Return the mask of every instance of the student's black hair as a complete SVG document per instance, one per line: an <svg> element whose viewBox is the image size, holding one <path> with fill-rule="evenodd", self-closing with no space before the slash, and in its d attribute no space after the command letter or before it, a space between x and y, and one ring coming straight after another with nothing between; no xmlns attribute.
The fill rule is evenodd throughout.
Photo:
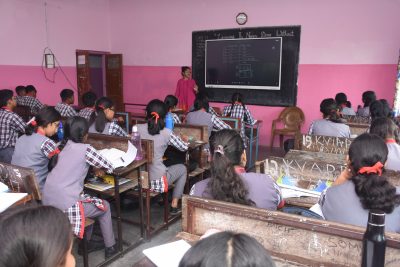
<svg viewBox="0 0 400 267"><path fill-rule="evenodd" d="M61 100L64 102L69 98L73 97L74 95L74 94L73 90L69 89L63 89L60 93Z"/></svg>
<svg viewBox="0 0 400 267"><path fill-rule="evenodd" d="M149 102L146 107L146 118L148 126L148 131L150 135L154 135L159 134L162 129L164 129L165 125L165 117L167 113L167 109L165 104L161 100L155 99Z"/></svg>
<svg viewBox="0 0 400 267"><path fill-rule="evenodd" d="M369 104L369 106L371 119L373 120L379 118L385 118L390 116L390 108L386 100L384 101L380 100L376 100Z"/></svg>
<svg viewBox="0 0 400 267"><path fill-rule="evenodd" d="M337 112L339 108L338 107L335 100L332 98L327 98L322 101L320 105L320 110L322 113L324 118L328 119L333 122L338 123L342 122Z"/></svg>
<svg viewBox="0 0 400 267"><path fill-rule="evenodd" d="M210 179L205 192L211 195L213 199L245 205L254 205L253 201L247 197L248 191L241 177L236 172L234 167L241 165L241 159L244 149L243 139L241 137L239 133L231 129L224 129L215 133L210 140L210 150L213 156L211 163L211 175L212 179ZM215 151L223 148L223 154Z"/></svg>
<svg viewBox="0 0 400 267"><path fill-rule="evenodd" d="M45 267L64 266L66 260L66 256L73 240L71 225L65 213L55 207L36 205L28 205L9 209L0 214L0 267L17 267L25 266L36 267Z"/></svg>
<svg viewBox="0 0 400 267"><path fill-rule="evenodd" d="M351 108L352 106L351 102L350 101L346 101L345 105L346 103L346 107Z"/></svg>
<svg viewBox="0 0 400 267"><path fill-rule="evenodd" d="M167 95L164 100L165 106L166 104L167 111L169 111L169 110L174 108L178 103L178 99L173 95Z"/></svg>
<svg viewBox="0 0 400 267"><path fill-rule="evenodd" d="M75 116L73 117L69 117L66 122L63 126L64 132L64 138L61 142L58 148L59 148L61 151L69 140L73 141L75 143L83 143L85 140L85 138L88 133L89 126L88 121L84 118L79 116ZM49 172L55 167L58 161L58 154L57 154L51 158L49 162L48 168Z"/></svg>
<svg viewBox="0 0 400 267"><path fill-rule="evenodd" d="M96 102L96 108L95 106L96 111L96 115L94 120L96 132L102 133L108 121L107 119L104 111L107 109L113 108L114 107L114 103L113 102L110 98L106 97L100 97ZM89 121L92 122L92 119Z"/></svg>
<svg viewBox="0 0 400 267"><path fill-rule="evenodd" d="M33 92L37 92L36 88L32 85L27 85L25 88L25 92L28 93Z"/></svg>
<svg viewBox="0 0 400 267"><path fill-rule="evenodd" d="M349 148L349 153L350 167L352 170L353 175L351 179L355 186L355 191L364 209L370 210L375 209L381 210L388 214L392 212L396 206L400 205L400 195L396 195L396 189L386 178L375 173L369 173L360 174L359 171L362 167L374 166L378 162L385 164L388 153L388 149L382 138L374 134L364 133L356 138L351 144Z"/></svg>
<svg viewBox="0 0 400 267"><path fill-rule="evenodd" d="M384 111L384 114L386 114L386 117L390 117L392 113L392 109L391 109L389 104L387 100L385 99L380 99L379 101L382 103Z"/></svg>
<svg viewBox="0 0 400 267"><path fill-rule="evenodd" d="M392 119L384 117L374 119L371 124L369 131L371 134L375 134L379 136L383 139L385 140L391 138L395 138L396 142L400 144L399 132L399 128L398 127L392 120Z"/></svg>
<svg viewBox="0 0 400 267"><path fill-rule="evenodd" d="M48 107L43 107L35 116L36 127L31 124L27 125L25 132L26 135L32 135L32 133L36 131L36 130L39 126L44 127L45 127L49 124L61 120L61 116L59 112L57 111L56 111L54 107L50 107L46 106Z"/></svg>
<svg viewBox="0 0 400 267"><path fill-rule="evenodd" d="M13 91L9 89L3 89L1 90L0 91L0 108L6 106L7 106L7 102L13 98Z"/></svg>
<svg viewBox="0 0 400 267"><path fill-rule="evenodd" d="M347 101L347 97L345 93L341 92L342 93L337 93L335 97L335 100L338 106L343 105L341 104L346 104Z"/></svg>
<svg viewBox="0 0 400 267"><path fill-rule="evenodd" d="M216 233L199 241L185 253L179 264L179 267L214 267L218 266L241 267L275 267L275 264L265 248L254 238L242 233L235 233L226 231L224 232Z"/></svg>
<svg viewBox="0 0 400 267"><path fill-rule="evenodd" d="M194 104L194 111L197 111L203 109L207 112L209 111L209 99L206 93L204 92L198 92L195 99Z"/></svg>
<svg viewBox="0 0 400 267"><path fill-rule="evenodd" d="M190 71L190 67L186 66L182 66L181 69L182 76L184 72L189 69Z"/></svg>
<svg viewBox="0 0 400 267"><path fill-rule="evenodd" d="M364 104L364 107L368 107L372 102L376 100L376 95L374 91L365 91L362 95L362 100Z"/></svg>
<svg viewBox="0 0 400 267"><path fill-rule="evenodd" d="M97 95L93 92L90 91L85 93L82 96L82 102L85 107L94 107L96 103Z"/></svg>
<svg viewBox="0 0 400 267"><path fill-rule="evenodd" d="M20 93L25 92L26 92L26 90L25 86L20 85L16 87L15 90L17 95L20 95Z"/></svg>

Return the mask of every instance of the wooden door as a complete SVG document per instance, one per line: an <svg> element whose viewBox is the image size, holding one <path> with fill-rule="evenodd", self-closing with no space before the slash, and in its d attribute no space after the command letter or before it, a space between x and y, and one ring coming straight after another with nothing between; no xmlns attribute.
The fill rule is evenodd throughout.
<svg viewBox="0 0 400 267"><path fill-rule="evenodd" d="M75 96L77 97L79 106L81 106L82 105L81 100L81 96L86 92L91 90L90 79L89 57L89 53L90 52L86 51L77 50L76 53L76 60L77 76L78 96Z"/></svg>
<svg viewBox="0 0 400 267"><path fill-rule="evenodd" d="M122 54L109 54L105 55L106 59L106 96L113 100L115 107L116 111L122 112L124 111L123 96L123 91L122 60Z"/></svg>

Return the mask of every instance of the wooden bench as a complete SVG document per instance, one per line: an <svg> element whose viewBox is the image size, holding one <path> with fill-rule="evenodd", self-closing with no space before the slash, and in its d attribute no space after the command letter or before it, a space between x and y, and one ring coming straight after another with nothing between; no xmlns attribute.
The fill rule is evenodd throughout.
<svg viewBox="0 0 400 267"><path fill-rule="evenodd" d="M177 236L191 242L195 242L209 229L238 232L247 234L258 240L270 253L278 266L361 266L362 240L366 228L298 216L277 211L270 211L241 205L193 197L183 196L182 232ZM400 265L400 234L388 232L385 234L387 243L385 261L387 267L396 267Z"/></svg>
<svg viewBox="0 0 400 267"><path fill-rule="evenodd" d="M339 137L335 137L316 135L301 134L295 136L295 140L294 149L299 150L314 152L320 152L338 154L342 154L347 155L349 147L353 139L349 138Z"/></svg>

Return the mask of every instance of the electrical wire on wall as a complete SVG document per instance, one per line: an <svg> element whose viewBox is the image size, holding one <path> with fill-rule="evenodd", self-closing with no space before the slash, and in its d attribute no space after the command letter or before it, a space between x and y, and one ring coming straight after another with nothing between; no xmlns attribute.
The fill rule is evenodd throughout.
<svg viewBox="0 0 400 267"><path fill-rule="evenodd" d="M64 77L72 88L77 92L77 90L64 71L60 63L50 47L49 36L48 25L47 8L47 4L46 0L44 4L45 20L46 44L47 44L43 51L43 55L41 67L43 73L46 80L52 83L55 83L55 78L58 71L60 70ZM51 78L49 78L45 70L50 68L55 68Z"/></svg>

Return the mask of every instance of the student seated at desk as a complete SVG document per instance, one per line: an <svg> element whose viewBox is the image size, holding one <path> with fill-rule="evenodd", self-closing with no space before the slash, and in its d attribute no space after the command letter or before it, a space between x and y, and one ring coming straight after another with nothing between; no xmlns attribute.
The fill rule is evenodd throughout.
<svg viewBox="0 0 400 267"><path fill-rule="evenodd" d="M72 117L77 115L77 113L73 107L71 106L74 102L74 92L70 89L63 89L60 93L60 95L62 102L58 103L55 107L56 110L60 113L62 117Z"/></svg>
<svg viewBox="0 0 400 267"><path fill-rule="evenodd" d="M48 206L38 206L21 206L7 210L0 215L0 266L15 267L29 266L36 267L75 267L75 259L71 252L73 241L71 226L65 214L56 208Z"/></svg>
<svg viewBox="0 0 400 267"><path fill-rule="evenodd" d="M114 104L110 98L104 97L100 97L96 102L96 114L95 118L91 120L91 124L89 130L90 133L97 133L116 136L126 137L129 135L118 125L116 120L114 120L115 111Z"/></svg>
<svg viewBox="0 0 400 267"><path fill-rule="evenodd" d="M370 104L374 101L376 100L376 95L374 91L365 91L362 95L362 102L364 103L364 107L358 106L357 115L360 116L365 117L369 117L370 115Z"/></svg>
<svg viewBox="0 0 400 267"><path fill-rule="evenodd" d="M68 119L65 128L65 146L59 154L53 157L51 164L53 168L48 175L44 187L42 200L43 204L53 206L65 212L68 216L73 227L74 234L82 239L84 232L84 218L87 217L99 220L101 230L105 246L105 257L107 258L117 253L112 225L110 207L108 202L104 200L84 194L82 194L84 186L84 181L90 166L100 169L106 169L110 174L113 170L112 164L102 156L90 145L84 143L88 135L88 122L82 117L76 116ZM86 236L90 239L92 228ZM102 171L97 170L98 173Z"/></svg>
<svg viewBox="0 0 400 267"><path fill-rule="evenodd" d="M400 143L399 133L399 129L395 123L389 118L380 118L373 120L370 129L370 134L375 134L381 137L385 142L388 148L388 157L384 168L392 170L400 171L400 148L399 141Z"/></svg>
<svg viewBox="0 0 400 267"><path fill-rule="evenodd" d="M214 115L207 112L209 109L209 104L208 97L203 93L198 93L195 100L194 105L194 111L189 112L186 117L186 124L193 125L203 125L208 126L208 136L210 137L213 130L231 129L231 127L224 122L218 117Z"/></svg>
<svg viewBox="0 0 400 267"><path fill-rule="evenodd" d="M350 138L351 133L348 125L344 124L340 118L339 114L339 110L337 105L334 99L329 98L323 100L320 105L320 110L323 116L323 119L313 121L310 127L308 134L313 135L318 135L338 137L345 137Z"/></svg>
<svg viewBox="0 0 400 267"><path fill-rule="evenodd" d="M161 101L156 99L151 101L150 101L146 107L146 116L147 124L141 124L137 125L141 138L146 139L153 140L154 144L154 157L152 162L149 167L149 178L153 181L162 179L166 185L174 183L175 184L170 212L175 215L180 212L180 208L178 208L178 201L182 196L184 188L186 182L187 172L185 165L181 164L177 164L166 167L163 163L163 156L169 144L181 151L188 151L188 144L179 137L174 134L171 130L165 127L165 118L167 111L165 104Z"/></svg>
<svg viewBox="0 0 400 267"><path fill-rule="evenodd" d="M350 145L348 157L348 168L336 180L331 187L326 190L321 196L320 203L322 212L326 220L356 225L364 227L367 225L369 210L374 209L382 210L386 213L385 224L385 230L400 233L400 188L397 188L390 184L383 173L385 163L387 159L388 149L381 137L376 135L364 133L356 138Z"/></svg>
<svg viewBox="0 0 400 267"><path fill-rule="evenodd" d="M347 107L347 98L346 94L341 92L342 93L337 93L335 97L335 100L337 104L340 109L341 114L344 115L356 115L355 111L350 107Z"/></svg>
<svg viewBox="0 0 400 267"><path fill-rule="evenodd" d="M26 134L21 136L17 141L11 163L20 166L33 169L34 170L40 191L43 191L44 186L48 173L48 167L49 161L55 154L60 153L55 142L49 138L55 134L56 134L61 116L53 107L43 107L35 117L35 119L28 126L25 132Z"/></svg>
<svg viewBox="0 0 400 267"><path fill-rule="evenodd" d="M222 116L224 116L241 119L241 135L245 144L247 143L246 136L250 136L250 133L245 133L245 124L252 125L254 125L256 121L253 118L249 110L245 105L244 102L244 98L242 94L238 93L234 93L232 96L232 104L224 107Z"/></svg>
<svg viewBox="0 0 400 267"><path fill-rule="evenodd" d="M221 266L244 267L275 267L275 264L265 248L254 238L242 233L235 233L226 231L213 234L199 241L191 248L187 251L179 263L179 267L210 267Z"/></svg>
<svg viewBox="0 0 400 267"><path fill-rule="evenodd" d="M13 110L16 106L15 96L13 98L13 91L6 89L2 89L4 90L0 90L0 162L11 163L12 156L14 152L14 148L19 134L23 134L25 132L26 124L20 116L13 112Z"/></svg>
<svg viewBox="0 0 400 267"><path fill-rule="evenodd" d="M26 94L25 86L19 85L20 86L16 86L15 91L17 95L16 96L17 100L19 96L20 97L27 95Z"/></svg>
<svg viewBox="0 0 400 267"><path fill-rule="evenodd" d="M36 114L38 111L44 107L44 105L36 98L37 92L36 88L32 85L27 85L25 88L25 95L21 96L18 95L16 99L17 103L17 105L29 107L32 114Z"/></svg>
<svg viewBox="0 0 400 267"><path fill-rule="evenodd" d="M270 210L276 210L278 206L283 206L282 198L279 187L269 175L258 173L246 173L244 167L246 163L246 155L243 141L239 134L234 130L229 130L225 129L214 134L210 141L210 148L212 157L211 164L211 178L206 179L195 184L190 191L190 195L218 200L240 204L253 206Z"/></svg>
<svg viewBox="0 0 400 267"><path fill-rule="evenodd" d="M165 99L164 98L164 102L168 111L168 113L170 113L173 119L174 124L179 124L182 122L177 114L172 112L176 107L178 103L178 98L173 95L167 95Z"/></svg>
<svg viewBox="0 0 400 267"><path fill-rule="evenodd" d="M90 91L85 93L82 96L82 102L84 106L84 108L79 111L78 116L85 118L88 121L90 121L92 116L94 113L95 109L95 105L97 97L95 93Z"/></svg>

